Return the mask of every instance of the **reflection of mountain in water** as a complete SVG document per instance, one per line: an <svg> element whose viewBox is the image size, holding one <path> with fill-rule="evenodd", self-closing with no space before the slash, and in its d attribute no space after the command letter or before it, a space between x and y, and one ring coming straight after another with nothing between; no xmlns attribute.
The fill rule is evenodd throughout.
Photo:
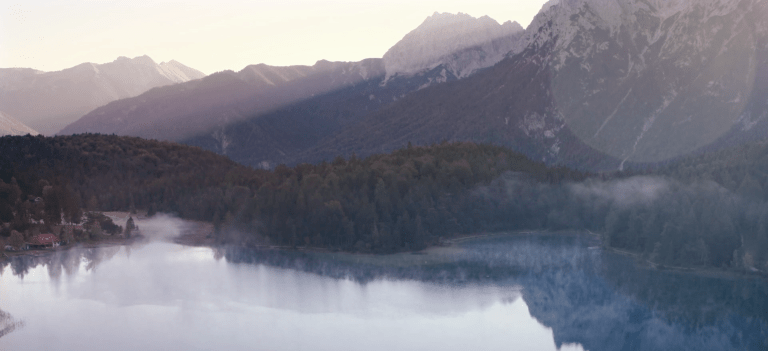
<svg viewBox="0 0 768 351"><path fill-rule="evenodd" d="M238 248L224 249L218 253L231 262L268 265L365 282L380 279L409 279L453 285L457 284L501 282L523 286L523 296L533 317L552 329L557 345L577 343L592 351L609 350L764 350L768 345L768 310L764 296L768 296L768 287L764 282L744 279L721 279L637 269L630 260L587 248L589 240L579 237L530 236L526 237L500 237L473 241L462 246L464 250L415 256L412 262L400 265L386 264L387 256L365 262L354 261L354 255L266 251L257 252Z"/></svg>
<svg viewBox="0 0 768 351"><path fill-rule="evenodd" d="M11 315L4 311L0 310L0 338L10 333L19 328L23 327L24 323L20 321L15 320Z"/></svg>
<svg viewBox="0 0 768 351"><path fill-rule="evenodd" d="M698 305L691 303L677 305L673 302L685 296L695 294L696 288L681 282L673 289L659 281L636 281L637 286L642 286L646 291L657 290L667 290L653 299L643 300L634 295L626 295L624 286L615 287L604 278L583 272L562 273L550 271L532 278L529 283L523 283L525 289L523 294L532 315L545 325L552 327L557 345L576 342L591 350L764 350L768 345L765 309L752 311L746 315L729 304L736 300L730 296L719 296L723 300L715 299L722 292L726 282L710 279L711 288L697 292L710 302L706 305ZM693 317L707 310L718 311L719 315L709 320ZM753 295L752 299L741 301L745 305L763 305L762 298ZM765 294L765 286L744 284L743 288L758 290ZM669 319L669 315L690 316L694 319L679 318ZM627 280L632 280L632 273L624 275Z"/></svg>
<svg viewBox="0 0 768 351"><path fill-rule="evenodd" d="M238 247L214 248L214 256L235 264L263 265L311 273L326 277L351 280L364 285L377 280L408 280L425 282L454 289L471 286L494 287L501 290L522 288L522 295L532 316L544 325L553 329L556 345L578 343L588 350L768 350L768 284L757 280L716 278L672 273L638 268L628 259L588 247L594 243L590 237L565 235L533 236L503 236L478 239L450 247L429 250L424 254L401 254L384 256L347 254L343 253L255 250ZM113 257L121 249L113 248L61 250L43 257L17 257L2 265L15 275L24 276L34 267L44 265L53 279L78 272L81 267L90 270ZM505 294L493 295L496 300Z"/></svg>
<svg viewBox="0 0 768 351"><path fill-rule="evenodd" d="M349 279L362 283L380 279L412 280L448 284L505 281L515 278L520 278L528 273L554 268L566 270L584 266L586 261L599 260L598 252L589 250L584 246L572 245L582 239L570 237L567 246L562 238L556 242L533 236L523 241L517 240L515 245L507 245L501 251L497 247L496 239L475 240L470 244L461 245L459 249L431 250L424 254L402 254L377 256L336 253L266 250L256 250L239 247L226 247L217 249L217 254L234 263L261 264L288 269L292 269L340 279Z"/></svg>

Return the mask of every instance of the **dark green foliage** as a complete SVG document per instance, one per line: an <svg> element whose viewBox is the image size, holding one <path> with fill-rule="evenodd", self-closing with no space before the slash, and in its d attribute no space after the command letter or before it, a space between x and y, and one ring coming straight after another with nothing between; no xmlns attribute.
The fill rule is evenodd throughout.
<svg viewBox="0 0 768 351"><path fill-rule="evenodd" d="M485 200L475 194L478 186L488 184L508 171L527 175L534 183L557 183L567 180L576 181L584 179L585 175L563 168L550 169L543 164L534 162L521 155L500 147L470 143L445 143L428 147L411 147L383 155L375 155L362 160L353 156L348 160L338 157L333 162L316 165L302 164L292 168L280 166L260 179L255 195L236 216L235 225L229 227L229 232L255 233L267 237L272 244L283 246L308 246L355 251L391 252L420 249L440 238L494 228L497 224L477 210ZM526 219L514 222L522 228Z"/></svg>
<svg viewBox="0 0 768 351"><path fill-rule="evenodd" d="M361 252L391 252L422 249L444 238L484 231L584 229L602 233L607 246L634 252L655 263L672 266L708 266L768 270L768 183L768 142L680 161L649 173L656 177L633 177L639 172L594 176L562 168L551 168L502 147L469 143L445 143L424 147L411 146L388 154L379 154L362 159L337 157L330 163L278 166L272 171L248 169L223 157L197 148L135 138L95 135L82 135L67 137L0 137L0 221L11 223L3 235L10 235L12 229L28 234L34 221L78 223L82 206L91 210L129 210L136 208L156 212L175 213L181 217L213 222L218 242L289 247L312 247ZM113 223L92 218L88 221L99 223L98 230L108 233L118 233Z"/></svg>
<svg viewBox="0 0 768 351"><path fill-rule="evenodd" d="M115 224L112 219L100 213L96 212L90 212L86 214L87 221L84 223L91 228L96 227L100 228L101 232L111 235L120 234L124 229Z"/></svg>
<svg viewBox="0 0 768 351"><path fill-rule="evenodd" d="M58 224L63 216L65 221L77 223L81 215L80 208L105 211L116 210L128 211L137 208L176 213L186 218L210 220L224 199L223 189L229 184L248 184L247 176L253 176L255 172L222 156L193 147L138 138L98 135L90 134L49 138L38 136L9 136L0 138L0 221L13 221L20 231L32 219L45 219L47 224ZM43 199L41 203L27 201L39 198Z"/></svg>
<svg viewBox="0 0 768 351"><path fill-rule="evenodd" d="M134 221L132 217L129 217L129 218L126 223L126 226L123 233L126 238L130 238L131 237L133 232L136 228Z"/></svg>
<svg viewBox="0 0 768 351"><path fill-rule="evenodd" d="M681 227L682 241L686 241L686 249L689 253L696 252L695 259L704 256L715 266L729 265L736 268L756 268L768 271L768 237L766 233L768 213L768 194L765 190L768 182L768 141L761 141L738 147L685 158L653 170L654 173L673 178L685 184L710 183L723 187L717 193L709 192L709 196L701 194L692 194L690 199L685 205L690 209L686 220L690 227Z"/></svg>

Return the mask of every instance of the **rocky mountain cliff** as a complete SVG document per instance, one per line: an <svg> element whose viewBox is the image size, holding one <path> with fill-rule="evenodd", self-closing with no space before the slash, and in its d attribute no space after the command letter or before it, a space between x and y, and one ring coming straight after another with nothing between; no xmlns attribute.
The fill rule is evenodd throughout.
<svg viewBox="0 0 768 351"><path fill-rule="evenodd" d="M765 1L755 0L654 1L627 0L563 0L537 17L532 26L538 27L536 34L529 37L528 47L550 49L542 66L552 73L550 94L558 112L569 129L582 141L594 148L621 159L637 162L657 162L692 152L715 141L741 120L750 99L766 99L752 94L761 83L756 80L760 58L766 50L768 12Z"/></svg>
<svg viewBox="0 0 768 351"><path fill-rule="evenodd" d="M445 65L449 72L459 77L465 77L480 69L491 66L498 62L515 47L518 38L525 30L516 22L507 22L502 25L487 16L477 18L461 13L455 14L435 12L418 27L409 33L400 41L387 51L383 57L388 78L395 75L411 75L418 72L432 69L439 65Z"/></svg>
<svg viewBox="0 0 768 351"><path fill-rule="evenodd" d="M504 144L539 160L587 169L614 169L633 164L661 162L695 152L766 138L768 125L768 0L554 0L546 4L527 29L521 33L512 22L502 25L488 18L474 19L466 15L435 14L393 47L383 58L353 63L318 62L315 66L273 67L255 64L239 72L220 72L202 80L156 89L135 98L122 100L97 109L61 132L66 133L98 132L182 141L226 154L243 163L270 167L280 163L312 162L355 153L361 156L405 146L408 141L422 144L454 139Z"/></svg>
<svg viewBox="0 0 768 351"><path fill-rule="evenodd" d="M561 0L548 3L527 29L508 57L493 67L461 81L420 91L368 117L366 121L323 142L306 160L355 151L359 154L401 147L408 141L419 142L468 139L505 144L539 159L590 168L620 168L627 162L657 162L681 156L728 139L733 143L746 138L765 138L755 131L767 130L768 71L767 0L650 1L642 0Z"/></svg>
<svg viewBox="0 0 768 351"><path fill-rule="evenodd" d="M370 59L359 62L337 62L319 61L313 66L272 67L263 64L249 66L239 72L220 72L200 80L152 90L137 97L113 102L95 110L62 130L60 134L91 132L136 136L185 142L227 155L238 161L249 165L270 167L283 162L291 162L300 154L320 141L362 120L367 115L416 91L469 76L502 60L520 38L522 30L518 24L509 22L502 25L487 17L476 19L467 15L436 14L427 19L424 24L409 34L389 52L408 57L418 57L417 63L406 71L387 70L387 59ZM430 35L441 37L432 47L433 56L425 55L420 41Z"/></svg>
<svg viewBox="0 0 768 351"><path fill-rule="evenodd" d="M25 125L16 119L11 116L0 111L0 136L11 135L24 135L29 134L34 135L38 135L39 133Z"/></svg>
<svg viewBox="0 0 768 351"><path fill-rule="evenodd" d="M119 99L136 96L152 88L199 79L206 75L175 61L165 62L158 64L146 56L131 58L121 57L110 63L101 64L85 63L65 70L53 72L44 72L26 68L12 68L0 69L0 109L44 134L53 134L97 107Z"/></svg>
<svg viewBox="0 0 768 351"><path fill-rule="evenodd" d="M379 60L383 66L384 73L334 91L307 99L264 114L255 114L241 121L221 127L181 141L224 154L244 164L269 168L281 163L291 164L301 161L319 161L317 157L303 158L303 154L324 140L331 138L341 131L356 125L368 115L407 97L414 92L468 77L501 61L518 44L523 29L516 23L508 22L502 25L487 17L477 19L465 14L436 14L425 20L423 24L408 34Z"/></svg>

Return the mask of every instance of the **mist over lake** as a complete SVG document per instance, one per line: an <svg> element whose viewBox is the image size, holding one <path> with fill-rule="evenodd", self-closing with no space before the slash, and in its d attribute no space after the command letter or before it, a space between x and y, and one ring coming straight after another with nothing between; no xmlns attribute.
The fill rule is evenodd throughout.
<svg viewBox="0 0 768 351"><path fill-rule="evenodd" d="M765 281L709 277L652 271L636 267L632 260L594 248L595 238L587 234L565 233L501 234L461 241L451 246L428 249L424 254L364 255L343 253L260 250L238 247L204 248L187 247L161 240L126 247L77 248L48 255L16 257L2 267L0 308L24 325L0 339L0 347L11 350L67 349L90 350L164 349L169 350L360 350L480 349L571 350L664 350L757 350L766 345L767 319L764 297L768 291Z"/></svg>
<svg viewBox="0 0 768 351"><path fill-rule="evenodd" d="M530 0L367 2L292 1L268 3L236 0L123 2L105 1L54 2L32 0L0 6L0 38L0 350L606 350L768 350L768 0Z"/></svg>

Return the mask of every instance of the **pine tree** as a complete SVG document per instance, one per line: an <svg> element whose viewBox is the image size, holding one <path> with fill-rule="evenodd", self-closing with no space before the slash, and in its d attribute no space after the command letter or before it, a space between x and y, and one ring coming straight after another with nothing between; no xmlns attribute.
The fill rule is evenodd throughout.
<svg viewBox="0 0 768 351"><path fill-rule="evenodd" d="M131 237L133 232L135 229L135 225L134 221L132 217L129 217L129 218L126 223L126 225L124 231L124 235L126 238L130 238Z"/></svg>

